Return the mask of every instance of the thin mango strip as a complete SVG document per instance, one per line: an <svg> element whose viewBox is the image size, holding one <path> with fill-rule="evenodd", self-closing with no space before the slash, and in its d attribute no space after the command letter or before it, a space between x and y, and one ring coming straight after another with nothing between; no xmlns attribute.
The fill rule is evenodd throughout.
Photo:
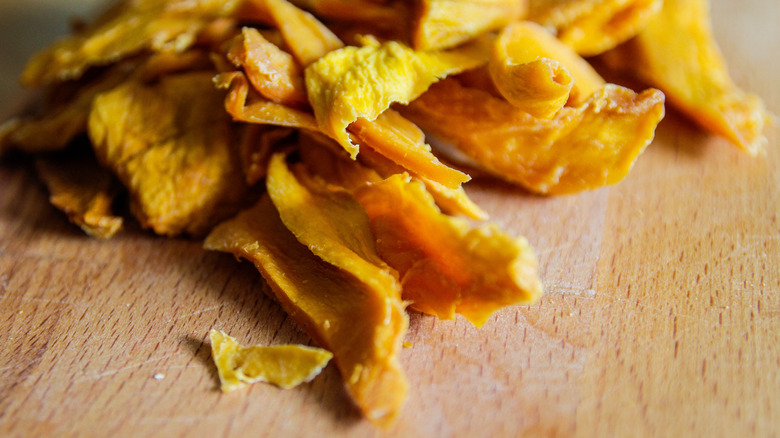
<svg viewBox="0 0 780 438"><path fill-rule="evenodd" d="M408 385L398 362L401 341L408 325L408 320L402 309L399 291L381 291L359 280L356 276L317 257L286 228L269 197L264 196L254 207L217 226L206 239L204 248L232 253L253 262L270 286L276 298L288 314L320 345L333 353L336 363L350 393L368 419L382 425L389 425L396 417L407 396Z"/></svg>
<svg viewBox="0 0 780 438"><path fill-rule="evenodd" d="M211 329L210 336L212 353L218 372L221 384L221 391L227 392L244 387L248 384L258 382L268 382L285 389L289 389L314 379L328 363L333 356L329 351L319 348L297 345L262 346L258 345L246 347L240 345L235 339L220 331Z"/></svg>
<svg viewBox="0 0 780 438"><path fill-rule="evenodd" d="M661 11L635 39L605 55L605 59L609 65L631 73L642 80L663 90L672 104L679 108L702 127L727 139L750 155L757 155L768 141L763 133L764 125L769 117L762 101L756 96L743 91L733 83L728 73L725 61L713 37L709 16L709 3L705 0L666 0Z"/></svg>
<svg viewBox="0 0 780 438"><path fill-rule="evenodd" d="M310 11L320 18L350 22L366 23L373 28L382 27L401 27L408 18L408 12L406 6L403 2L377 2L369 0L294 0L293 3L302 8Z"/></svg>
<svg viewBox="0 0 780 438"><path fill-rule="evenodd" d="M270 159L276 147L295 131L291 128L283 128L264 125L251 124L246 126L246 132L242 139L239 148L240 159L247 186L251 186L255 184L265 177Z"/></svg>
<svg viewBox="0 0 780 438"><path fill-rule="evenodd" d="M394 102L407 103L423 93L430 85L444 76L478 66L486 62L486 56L473 45L451 51L417 52L397 42L393 41L378 45L369 45L362 47L347 47L331 52L305 69L305 78L308 95L318 124L323 132L338 141L350 154L353 159L358 155L359 147L352 143L345 128L360 118L373 121Z"/></svg>
<svg viewBox="0 0 780 438"><path fill-rule="evenodd" d="M545 26L555 28L559 40L583 56L594 56L605 52L628 40L639 33L659 12L665 0L530 0L529 19Z"/></svg>
<svg viewBox="0 0 780 438"><path fill-rule="evenodd" d="M579 107L564 107L554 119L537 119L505 102L479 90L466 88L450 79L433 86L401 112L435 137L451 143L485 170L503 179L517 183L534 192L544 194L562 194L591 189L618 182L628 173L636 158L653 139L655 128L664 115L664 95L653 88L637 94L628 89L609 84Z"/></svg>
<svg viewBox="0 0 780 438"><path fill-rule="evenodd" d="M494 43L489 64L489 72L497 89L510 103L536 117L551 118L567 103L572 107L580 104L605 85L605 81L586 61L540 26L531 22L516 22L504 28Z"/></svg>
<svg viewBox="0 0 780 438"><path fill-rule="evenodd" d="M264 18L280 31L287 46L292 54L301 66L305 67L317 60L329 52L344 47L340 39L315 17L311 14L299 8L285 0L244 0L245 2L242 9L238 11L238 15L253 19Z"/></svg>
<svg viewBox="0 0 780 438"><path fill-rule="evenodd" d="M38 159L35 163L39 178L44 182L50 194L49 201L57 208L66 214L70 222L78 226L90 236L102 239L112 238L122 227L123 218L112 213L112 206L120 187L111 174L99 166L91 152L87 153L77 153L70 151L56 156Z"/></svg>
<svg viewBox="0 0 780 438"><path fill-rule="evenodd" d="M257 91L266 98L272 101L289 106L299 108L308 106L302 71L295 61L292 56L264 38L256 28L243 27L241 33L231 44L227 54L228 59L237 67L243 68L246 76Z"/></svg>
<svg viewBox="0 0 780 438"><path fill-rule="evenodd" d="M300 153L302 160L310 171L330 182L336 183L341 187L351 192L364 185L373 182L377 182L392 175L404 173L406 170L379 154L368 148L361 153L357 161L350 160L343 149L331 139L320 135L307 134L303 135L300 144ZM453 190L424 177L412 175L413 178L424 183L428 191L434 198L437 204L446 214L455 215L462 215L477 220L484 220L488 218L488 214L469 198L462 186Z"/></svg>
<svg viewBox="0 0 780 438"><path fill-rule="evenodd" d="M224 106L227 112L236 121L258 124L264 124L295 128L307 129L318 132L319 126L311 113L299 110L274 102L262 99L258 96L250 96L250 85L245 75L241 72L231 72L217 75L214 79L215 85L219 88L229 90L224 102Z"/></svg>
<svg viewBox="0 0 780 438"><path fill-rule="evenodd" d="M446 187L456 189L464 182L470 180L469 176L440 162L436 156L432 153L429 145L425 143L424 135L419 128L392 109L387 109L371 122L363 118L359 118L349 126L348 130L356 137L358 144L366 146L407 170L417 175L421 175Z"/></svg>
<svg viewBox="0 0 780 438"><path fill-rule="evenodd" d="M63 39L35 55L26 66L20 79L25 86L34 87L79 78L89 67L106 65L144 50L182 52L193 44L199 31L215 19L233 14L241 0L216 1L212 0L175 0L171 1L155 0L151 1L126 1L98 20L92 27Z"/></svg>
<svg viewBox="0 0 780 438"><path fill-rule="evenodd" d="M526 12L526 0L421 0L418 5L417 17L412 35L412 44L415 49L420 50L442 49L453 47L470 40L486 32L498 29L522 17Z"/></svg>
<svg viewBox="0 0 780 438"><path fill-rule="evenodd" d="M455 313L461 314L478 327L484 324L493 312L508 305L533 303L542 295L542 287L538 277L536 255L525 239L511 237L492 224L472 228L466 220L442 214L422 184L402 175L394 175L384 181L366 185L355 192L355 197L366 210L370 218L380 256L400 273L404 299L411 301L411 307L423 312L436 315L443 319L452 319Z"/></svg>
<svg viewBox="0 0 780 438"><path fill-rule="evenodd" d="M235 127L226 113L214 108L220 108L224 95L213 87L212 80L213 72L195 72L165 76L151 85L132 80L94 98L88 122L88 133L99 161L113 171L129 191L132 211L142 225L162 235L175 235L186 232L192 235L203 234L218 221L234 213L244 201L246 190L237 156Z"/></svg>

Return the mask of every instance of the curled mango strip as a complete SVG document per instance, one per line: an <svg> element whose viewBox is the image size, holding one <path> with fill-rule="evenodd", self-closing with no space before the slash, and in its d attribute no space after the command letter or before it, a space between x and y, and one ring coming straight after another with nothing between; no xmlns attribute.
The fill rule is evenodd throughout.
<svg viewBox="0 0 780 438"><path fill-rule="evenodd" d="M509 102L537 117L548 118L553 116L566 104L573 106L579 105L604 86L605 82L597 72L580 56L558 40L544 28L532 22L518 22L505 27L495 41L489 65L489 71L497 89Z"/></svg>
<svg viewBox="0 0 780 438"><path fill-rule="evenodd" d="M236 121L259 124L264 124L312 130L319 131L319 127L312 114L274 102L257 98L249 99L250 85L245 75L240 72L221 73L214 78L214 82L218 88L229 89L224 105L227 112Z"/></svg>
<svg viewBox="0 0 780 438"><path fill-rule="evenodd" d="M330 352L319 348L295 345L262 346L258 345L247 347L242 346L232 337L218 330L211 330L210 335L212 355L218 370L222 391L226 392L238 389L248 384L258 382L268 382L285 389L290 389L315 378L327 364L333 356Z"/></svg>
<svg viewBox="0 0 780 438"><path fill-rule="evenodd" d="M144 50L182 52L195 42L197 34L216 18L234 13L241 0L229 0L221 3L210 0L177 0L172 1L143 1L125 2L111 10L87 30L68 37L36 54L27 65L21 76L21 82L26 86L34 87L79 78L89 67L109 64Z"/></svg>
<svg viewBox="0 0 780 438"><path fill-rule="evenodd" d="M294 0L293 3L305 9L313 12L319 17L350 22L366 23L373 28L390 26L397 27L402 26L407 17L406 5L402 2L379 2L368 0Z"/></svg>
<svg viewBox="0 0 780 438"><path fill-rule="evenodd" d="M661 11L635 39L605 55L606 62L616 68L630 72L644 81L663 90L671 102L704 128L727 139L750 155L755 155L762 150L768 140L763 134L764 124L770 118L762 102L757 96L745 92L738 88L729 77L725 62L713 37L710 25L708 1L703 0L666 0Z"/></svg>
<svg viewBox="0 0 780 438"><path fill-rule="evenodd" d="M249 124L239 146L239 153L241 160L241 164L247 185L251 186L255 184L265 177L269 161L275 147L290 136L295 131L291 128L287 128L253 124Z"/></svg>
<svg viewBox="0 0 780 438"><path fill-rule="evenodd" d="M331 51L341 48L343 44L336 35L332 32L314 16L285 0L245 0L243 7L239 12L239 16L246 16L253 19L264 18L280 31L285 42L290 51L300 65L305 67Z"/></svg>
<svg viewBox="0 0 780 438"><path fill-rule="evenodd" d="M40 159L35 162L39 177L49 189L51 204L66 214L71 222L79 227L88 235L102 239L112 238L122 227L123 221L122 217L113 214L111 206L119 190L118 184L110 173L98 165L90 150L89 154L79 153L63 153L54 158Z"/></svg>
<svg viewBox="0 0 780 438"><path fill-rule="evenodd" d="M486 62L485 56L472 45L450 51L417 52L395 41L378 45L369 45L362 47L345 47L330 53L305 69L305 77L308 96L318 123L322 131L336 140L349 152L353 159L358 155L359 147L351 142L346 128L361 117L372 122L394 102L407 103L421 94L434 82L447 75L475 67Z"/></svg>
<svg viewBox="0 0 780 438"><path fill-rule="evenodd" d="M420 50L442 49L453 47L470 40L488 31L498 29L522 17L526 12L526 0L421 0L419 4L418 16L413 30L412 44L415 49Z"/></svg>
<svg viewBox="0 0 780 438"><path fill-rule="evenodd" d="M609 84L579 107L564 107L554 119L537 119L505 102L479 90L466 88L451 80L446 80L434 86L403 110L404 114L432 135L451 143L486 170L501 178L520 184L533 192L548 194L570 193L616 183L626 175L636 158L652 140L656 126L664 114L664 96L659 90L649 89L639 95L625 88Z"/></svg>
<svg viewBox="0 0 780 438"><path fill-rule="evenodd" d="M660 10L663 0L530 0L529 19L545 26L555 28L559 40L584 56L594 56L605 52L628 40L639 33Z"/></svg>
<svg viewBox="0 0 780 438"><path fill-rule="evenodd" d="M264 197L255 206L216 227L207 238L204 245L206 249L228 252L251 261L269 284L274 295L287 313L320 345L333 353L337 366L357 404L369 419L381 425L390 425L407 397L408 385L399 365L397 357L408 320L402 309L398 291L380 291L362 282L352 274L324 261L299 242L282 222L276 209L268 197Z"/></svg>
<svg viewBox="0 0 780 438"><path fill-rule="evenodd" d="M366 185L355 192L355 197L366 210L370 218L380 256L400 273L404 299L412 301L411 307L450 320L457 311L477 326L482 326L493 312L508 305L534 302L541 296L542 288L537 272L536 254L524 238L512 238L492 224L472 229L466 220L443 215L436 207L432 198L421 183L408 180L408 176L397 174L381 182Z"/></svg>
<svg viewBox="0 0 780 438"><path fill-rule="evenodd" d="M244 27L239 35L231 44L227 56L237 67L243 68L247 77L255 89L266 98L278 103L299 108L308 106L302 71L294 60L292 56L264 38L257 29Z"/></svg>
<svg viewBox="0 0 780 438"><path fill-rule="evenodd" d="M115 173L130 193L133 212L143 226L151 228L160 235L176 235L184 232L194 235L204 234L216 222L234 213L243 201L246 191L235 147L235 131L228 115L222 111L213 111L222 104L223 93L214 88L212 82L213 72L193 72L165 76L153 84L129 81L95 98L88 118L88 133L99 161Z"/></svg>

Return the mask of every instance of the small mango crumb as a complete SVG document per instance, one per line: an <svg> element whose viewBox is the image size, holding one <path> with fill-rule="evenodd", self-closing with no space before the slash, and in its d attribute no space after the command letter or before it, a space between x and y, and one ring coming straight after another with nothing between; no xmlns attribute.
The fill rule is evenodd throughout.
<svg viewBox="0 0 780 438"><path fill-rule="evenodd" d="M403 343L403 347L406 348L410 348L414 345L412 343L408 341L404 341Z"/></svg>
<svg viewBox="0 0 780 438"><path fill-rule="evenodd" d="M212 350L212 356L216 364L223 392L228 392L254 382L268 382L285 389L290 389L302 383L309 382L321 372L333 356L329 351L323 349L298 345L262 346L243 347L235 339L220 331L212 329L210 335Z"/></svg>

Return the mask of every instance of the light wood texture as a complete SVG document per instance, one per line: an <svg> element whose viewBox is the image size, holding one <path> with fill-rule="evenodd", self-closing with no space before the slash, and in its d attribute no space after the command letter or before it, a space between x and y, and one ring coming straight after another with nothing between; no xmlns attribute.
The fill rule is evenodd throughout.
<svg viewBox="0 0 780 438"><path fill-rule="evenodd" d="M389 431L378 431L360 418L344 391L338 373L331 366L313 382L291 391L261 384L230 394L221 394L209 356L208 329L220 328L246 343L311 343L310 339L263 293L263 282L253 268L226 255L204 252L197 241L154 237L132 226L113 241L99 242L85 236L47 203L47 195L24 158L4 158L0 167L0 436L9 436L513 436L776 436L780 434L780 161L777 130L770 128L767 155L752 159L720 139L704 134L670 109L653 143L624 182L612 187L578 195L553 198L532 197L504 184L472 182L468 189L502 226L528 237L538 250L547 294L538 305L504 309L478 330L462 319L443 321L414 314L402 359L411 384L411 395L398 424ZM774 0L715 1L713 7L716 34L738 84L761 95L776 114L780 109L780 30L780 3ZM0 5L3 117L15 110L23 97L13 82L29 52L62 32L70 10L87 10L97 2L21 1Z"/></svg>

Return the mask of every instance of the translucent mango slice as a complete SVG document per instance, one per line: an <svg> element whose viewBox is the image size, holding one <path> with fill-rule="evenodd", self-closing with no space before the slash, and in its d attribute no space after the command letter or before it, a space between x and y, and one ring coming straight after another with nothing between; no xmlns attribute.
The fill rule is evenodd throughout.
<svg viewBox="0 0 780 438"><path fill-rule="evenodd" d="M704 128L727 139L749 154L754 155L763 149L767 141L763 133L764 125L769 117L760 98L739 89L729 76L725 62L712 34L709 16L709 3L704 0L665 0L661 11L635 39L605 55L607 62L612 66L629 72L651 85L662 89L672 103Z"/></svg>
<svg viewBox="0 0 780 438"><path fill-rule="evenodd" d="M494 43L489 66L490 74L497 89L510 103L536 117L545 118L553 117L567 102L571 106L579 105L604 86L605 82L597 72L580 56L558 40L544 28L532 22L516 22L503 29Z"/></svg>
<svg viewBox="0 0 780 438"><path fill-rule="evenodd" d="M258 18L263 17L281 32L287 47L301 66L306 66L317 60L329 52L343 47L343 43L323 24L315 17L285 0L246 0L238 16L246 16L252 18Z"/></svg>
<svg viewBox="0 0 780 438"><path fill-rule="evenodd" d="M370 45L362 47L346 47L332 52L305 69L305 77L308 96L318 123L323 132L338 141L354 158L358 153L359 148L351 142L346 127L361 118L371 121L375 119L394 102L407 103L421 94L433 83L444 76L478 66L486 62L485 54L471 46L450 51L417 52L397 42L393 41L378 45Z"/></svg>
<svg viewBox="0 0 780 438"><path fill-rule="evenodd" d="M664 96L660 91L651 89L639 94L625 88L609 84L579 107L564 107L554 119L537 119L505 102L479 90L466 88L451 80L446 80L434 86L402 111L405 115L431 134L452 144L487 171L501 178L517 183L534 192L545 194L562 194L591 189L618 182L627 174L636 158L652 140L656 126L664 114Z"/></svg>
<svg viewBox="0 0 780 438"><path fill-rule="evenodd" d="M292 56L264 38L257 29L244 27L240 35L232 43L227 55L234 65L243 69L250 82L259 93L269 100L286 105L300 108L308 106L302 71L295 61Z"/></svg>
<svg viewBox="0 0 780 438"><path fill-rule="evenodd" d="M398 362L398 356L408 320L402 309L398 291L381 291L359 280L356 276L317 257L286 228L269 198L264 196L258 204L216 227L205 241L205 249L229 252L253 262L270 286L275 296L287 313L320 345L333 353L337 366L345 381L348 390L367 418L380 425L392 424L407 396L408 385Z"/></svg>
<svg viewBox="0 0 780 438"><path fill-rule="evenodd" d="M236 150L235 128L226 113L220 110L224 95L214 88L212 81L213 72L196 72L165 76L151 84L130 81L96 97L89 116L88 132L98 159L116 174L129 191L133 212L143 226L153 229L157 234L176 235L184 232L194 235L204 234L216 222L234 213L242 202L246 191Z"/></svg>
<svg viewBox="0 0 780 438"><path fill-rule="evenodd" d="M234 120L248 123L273 125L286 127L306 129L319 132L319 126L311 113L293 108L255 96L250 95L250 85L245 75L240 72L220 73L214 80L217 87L230 90L225 98L224 107Z"/></svg>
<svg viewBox="0 0 780 438"><path fill-rule="evenodd" d="M182 52L193 44L199 31L215 19L233 13L240 0L217 1L212 0L125 1L85 30L63 39L35 55L26 66L21 76L21 82L26 86L32 87L79 78L89 67L109 64L144 50Z"/></svg>
<svg viewBox="0 0 780 438"><path fill-rule="evenodd" d="M470 180L469 176L440 162L436 156L432 153L429 145L425 143L424 133L416 126L395 111L387 109L372 121L359 118L349 126L349 132L355 135L358 144L369 148L403 168L413 173L437 182L445 187L456 189L464 182Z"/></svg>
<svg viewBox="0 0 780 438"><path fill-rule="evenodd" d="M398 271L401 277L404 299L411 301L411 307L444 319L452 319L455 313L461 314L477 326L482 326L493 312L508 305L533 303L542 295L542 287L538 276L536 255L525 239L510 236L492 224L472 228L466 220L442 214L422 184L402 175L395 175L381 182L366 185L355 192L355 196L368 213L376 239L378 252L385 261Z"/></svg>
<svg viewBox="0 0 780 438"><path fill-rule="evenodd" d="M220 331L212 329L210 333L212 356L216 364L221 384L221 391L226 392L241 388L251 383L260 382L268 382L285 389L294 388L300 384L313 380L327 364L333 356L328 350L300 345L257 346L243 347L235 339Z"/></svg>
<svg viewBox="0 0 780 438"><path fill-rule="evenodd" d="M555 28L559 40L584 56L594 56L611 49L637 35L660 10L663 0L530 0L529 19L545 26Z"/></svg>
<svg viewBox="0 0 780 438"><path fill-rule="evenodd" d="M92 153L76 152L69 151L35 161L39 178L44 182L50 194L49 202L67 215L70 222L78 226L88 235L102 239L112 238L122 227L123 218L113 214L111 206L119 190L119 185L108 171L100 167Z"/></svg>
<svg viewBox="0 0 780 438"><path fill-rule="evenodd" d="M300 155L307 168L315 174L351 192L366 184L379 181L392 175L404 173L404 169L381 155L368 148L362 151L357 161L351 160L343 149L331 139L320 135L307 134L302 137L300 144ZM428 191L434 198L437 204L446 214L455 215L462 215L477 220L484 220L488 218L488 214L469 198L463 187L451 189L426 178L412 175L414 179L418 180L424 183Z"/></svg>
<svg viewBox="0 0 780 438"><path fill-rule="evenodd" d="M526 0L421 0L418 6L418 16L413 29L412 40L413 47L418 50L440 49L453 47L470 40L488 31L498 29L522 17L526 12Z"/></svg>

